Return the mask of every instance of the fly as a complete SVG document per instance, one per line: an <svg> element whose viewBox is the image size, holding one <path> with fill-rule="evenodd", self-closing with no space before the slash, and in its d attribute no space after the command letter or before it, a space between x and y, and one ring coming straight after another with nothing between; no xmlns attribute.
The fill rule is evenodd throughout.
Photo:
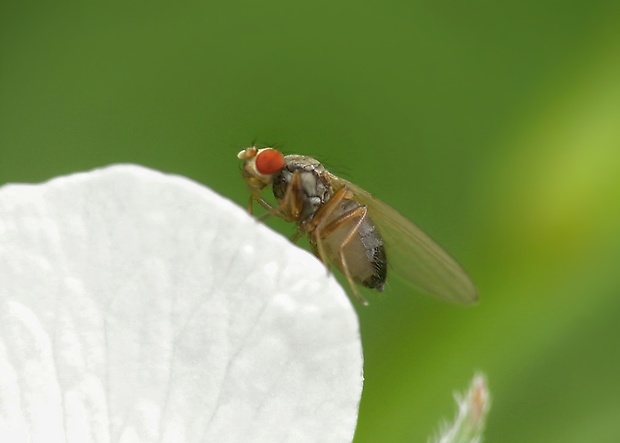
<svg viewBox="0 0 620 443"><path fill-rule="evenodd" d="M357 289L357 284L382 292L388 275L388 259L390 266L389 271L422 292L456 303L469 304L476 301L478 297L477 291L470 278L457 262L419 228L397 211L354 184L327 171L321 163L311 157L298 155L285 155L273 148L259 148L252 146L241 151L237 157L244 161L242 173L250 191L249 211L253 212L253 201L257 202L271 214L297 224L297 231L291 240L295 241L307 233L314 254L329 268L330 262L345 276L354 294L362 303L367 304ZM270 185L278 205L272 205L262 197L262 191Z"/></svg>

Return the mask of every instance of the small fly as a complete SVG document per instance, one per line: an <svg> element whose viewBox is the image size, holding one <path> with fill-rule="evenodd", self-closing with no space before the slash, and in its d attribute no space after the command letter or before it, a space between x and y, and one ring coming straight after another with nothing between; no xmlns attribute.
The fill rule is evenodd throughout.
<svg viewBox="0 0 620 443"><path fill-rule="evenodd" d="M362 303L367 304L357 289L357 284L382 292L388 275L388 261L392 273L420 291L450 301L463 304L474 303L478 297L477 291L470 278L457 262L419 228L397 211L354 184L327 171L321 163L311 157L298 155L285 155L273 148L259 148L252 146L241 151L237 157L244 161L242 173L251 193L249 205L251 213L254 200L267 210L269 214L297 224L297 233L290 239L294 242L306 233L314 253L328 268L330 262L345 276L354 294ZM278 205L273 205L263 198L261 192L270 185Z"/></svg>

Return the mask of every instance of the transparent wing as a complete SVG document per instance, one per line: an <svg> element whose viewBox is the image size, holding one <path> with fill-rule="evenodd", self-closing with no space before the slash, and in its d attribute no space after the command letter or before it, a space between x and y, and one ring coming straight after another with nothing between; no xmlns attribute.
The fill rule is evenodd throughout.
<svg viewBox="0 0 620 443"><path fill-rule="evenodd" d="M344 186L353 193L355 200L367 206L369 215L377 227L385 243L388 266L388 279L391 272L395 275L420 291L448 301L464 304L470 304L476 302L478 298L478 293L470 278L458 263L423 231L397 211L388 205L375 198L370 194L352 183L331 174L332 184L336 190Z"/></svg>

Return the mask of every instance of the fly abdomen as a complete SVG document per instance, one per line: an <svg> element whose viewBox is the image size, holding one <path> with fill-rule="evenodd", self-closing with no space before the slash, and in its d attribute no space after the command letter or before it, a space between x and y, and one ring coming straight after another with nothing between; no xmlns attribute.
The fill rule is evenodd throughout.
<svg viewBox="0 0 620 443"><path fill-rule="evenodd" d="M383 292L387 275L387 258L383 244L369 251L371 254L371 259L374 269L373 275L362 282L364 286L375 289L380 292Z"/></svg>

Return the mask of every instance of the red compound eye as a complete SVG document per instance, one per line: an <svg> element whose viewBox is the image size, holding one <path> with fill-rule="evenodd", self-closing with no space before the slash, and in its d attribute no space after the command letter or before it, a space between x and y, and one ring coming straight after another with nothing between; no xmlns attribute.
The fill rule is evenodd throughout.
<svg viewBox="0 0 620 443"><path fill-rule="evenodd" d="M255 162L256 168L261 174L270 175L280 171L284 168L285 164L284 157L282 153L275 149L269 149L262 150L257 156Z"/></svg>

